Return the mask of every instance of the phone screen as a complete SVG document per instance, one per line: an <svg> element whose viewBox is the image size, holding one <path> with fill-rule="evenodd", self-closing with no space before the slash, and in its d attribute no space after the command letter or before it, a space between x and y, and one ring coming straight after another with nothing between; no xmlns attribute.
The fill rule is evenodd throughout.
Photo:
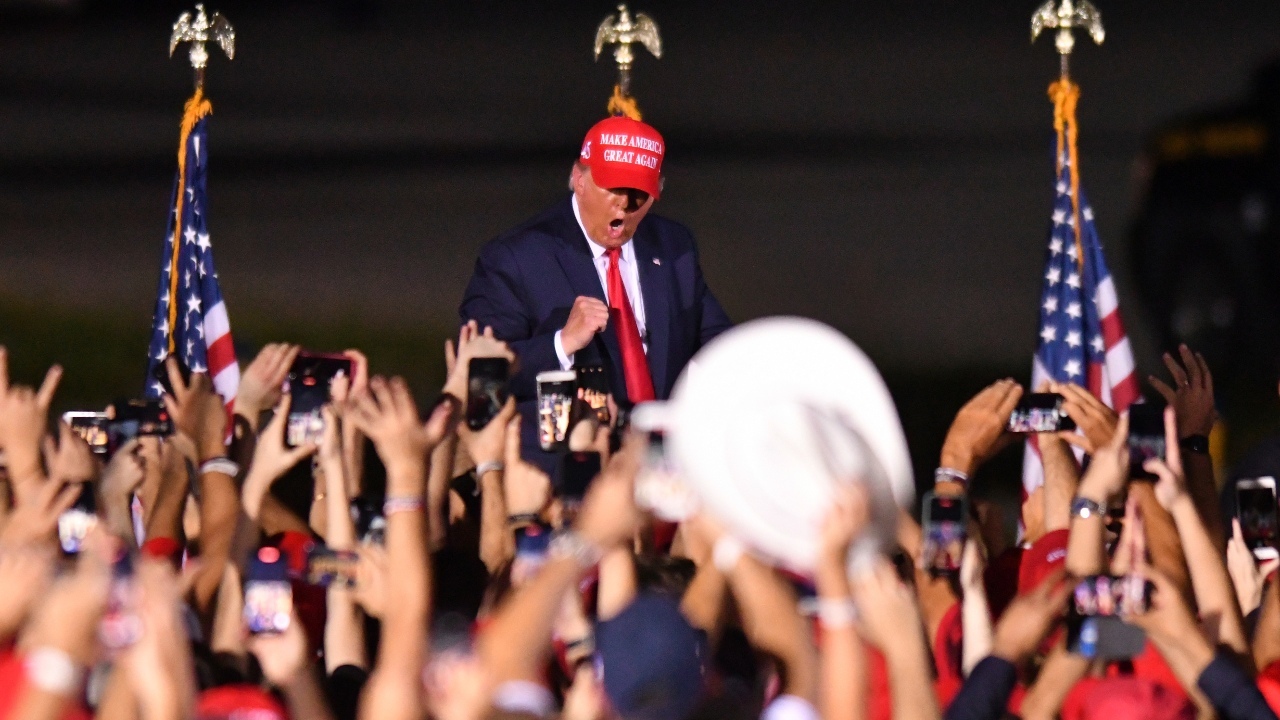
<svg viewBox="0 0 1280 720"><path fill-rule="evenodd" d="M306 582L311 585L327 587L335 583L347 587L354 587L356 583L356 568L360 559L355 552L334 550L322 545L317 544L308 549L306 576Z"/></svg>
<svg viewBox="0 0 1280 720"><path fill-rule="evenodd" d="M243 614L246 626L252 634L274 634L281 633L288 629L291 621L292 603L292 589L286 574L286 562L278 549L273 547L262 547L250 561L246 576Z"/></svg>
<svg viewBox="0 0 1280 720"><path fill-rule="evenodd" d="M303 353L299 353L291 366L288 378L290 394L290 409L286 431L286 444L291 447L320 442L324 432L322 409L330 400L332 382L339 376L352 378L352 360L344 356Z"/></svg>
<svg viewBox="0 0 1280 720"><path fill-rule="evenodd" d="M611 419L608 404L609 389L607 376L602 366L585 366L577 369L577 391L578 397L586 402L596 414L599 425L608 425Z"/></svg>
<svg viewBox="0 0 1280 720"><path fill-rule="evenodd" d="M92 483L81 483L80 492L75 503L58 517L58 529L59 543L64 553L75 554L81 552L86 535L96 527L98 520L96 513L96 491Z"/></svg>
<svg viewBox="0 0 1280 720"><path fill-rule="evenodd" d="M541 448L548 451L567 450L567 440L575 397L576 375L574 371L540 373L537 377L537 389L539 441Z"/></svg>
<svg viewBox="0 0 1280 720"><path fill-rule="evenodd" d="M921 566L934 574L949 574L958 573L962 559L964 545L967 535L965 501L963 497L943 496L928 493L925 497L924 535L921 556Z"/></svg>
<svg viewBox="0 0 1280 720"><path fill-rule="evenodd" d="M1074 590L1067 618L1068 649L1086 657L1112 660L1132 658L1142 652L1146 643L1145 633L1139 628L1124 621L1123 616L1145 612L1149 606L1153 586L1145 578L1135 575L1122 576L1092 576L1082 579Z"/></svg>
<svg viewBox="0 0 1280 720"><path fill-rule="evenodd" d="M466 412L466 420L469 428L476 430L484 428L502 409L508 399L509 361L504 358L474 358L469 361L468 372L468 392Z"/></svg>
<svg viewBox="0 0 1280 720"><path fill-rule="evenodd" d="M361 496L359 496L351 500L351 515L355 524L357 536L361 542L382 545L385 539L386 520L382 512L382 501Z"/></svg>
<svg viewBox="0 0 1280 720"><path fill-rule="evenodd" d="M601 460L599 452L571 452L562 456L558 464L557 481L558 495L564 500L580 502L584 498L590 484L601 471Z"/></svg>
<svg viewBox="0 0 1280 720"><path fill-rule="evenodd" d="M141 637L142 629L141 619L134 610L132 601L133 575L133 561L128 553L124 551L112 566L112 579L109 589L106 606L99 625L99 637L105 648L110 651L122 650L134 644Z"/></svg>
<svg viewBox="0 0 1280 720"><path fill-rule="evenodd" d="M1008 430L1014 433L1028 434L1033 433L1055 432L1075 429L1075 424L1062 408L1064 397L1054 393L1033 393L1024 396L1012 412L1009 419Z"/></svg>
<svg viewBox="0 0 1280 720"><path fill-rule="evenodd" d="M1273 479L1270 487L1260 484L1258 480L1241 480L1236 486L1237 516L1240 522L1243 539L1250 550L1275 547L1277 539L1277 502Z"/></svg>
<svg viewBox="0 0 1280 720"><path fill-rule="evenodd" d="M1151 459L1164 459L1166 451L1165 432L1163 414L1165 408L1146 403L1130 406L1129 413L1130 420L1128 444L1130 452L1130 478L1135 479L1152 481L1156 479L1155 475L1143 469L1143 463Z"/></svg>
<svg viewBox="0 0 1280 720"><path fill-rule="evenodd" d="M63 414L62 419L73 431L87 443L94 454L100 456L106 456L110 454L110 416L104 412L68 412Z"/></svg>
<svg viewBox="0 0 1280 720"><path fill-rule="evenodd" d="M142 436L171 436L174 432L174 426L171 417L161 400L125 400L116 402L109 411L112 421L108 427L109 443L112 448L118 447L129 440Z"/></svg>

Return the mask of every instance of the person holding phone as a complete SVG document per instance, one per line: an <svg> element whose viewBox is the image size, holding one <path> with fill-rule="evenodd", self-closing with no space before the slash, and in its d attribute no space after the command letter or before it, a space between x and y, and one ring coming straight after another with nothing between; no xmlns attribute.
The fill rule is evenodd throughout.
<svg viewBox="0 0 1280 720"><path fill-rule="evenodd" d="M624 117L611 117L597 123L587 134L568 180L571 194L540 215L491 241L482 249L458 311L463 323L474 319L482 327L491 326L498 338L507 342L521 361L510 382L522 416L525 454L550 473L555 457L538 449L535 376L542 372L589 366L604 366L614 400L622 407L668 397L677 377L697 350L732 324L704 280L693 236L685 226L650 213L661 194L665 141L652 126Z"/></svg>

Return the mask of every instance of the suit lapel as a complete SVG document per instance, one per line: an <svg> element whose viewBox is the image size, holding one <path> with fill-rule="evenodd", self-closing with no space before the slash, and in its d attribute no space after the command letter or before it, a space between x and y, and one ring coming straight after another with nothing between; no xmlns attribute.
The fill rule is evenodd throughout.
<svg viewBox="0 0 1280 720"><path fill-rule="evenodd" d="M565 200L557 224L557 233L562 242L557 250L557 259L563 270L575 295L593 297L608 304L586 238L574 215L570 201ZM621 368L621 353L615 332L611 324L596 342L602 341L607 351L607 360L616 368Z"/></svg>
<svg viewBox="0 0 1280 720"><path fill-rule="evenodd" d="M648 337L648 349L647 358L654 387L660 398L664 397L668 388L668 370L671 310L670 312L670 268L661 264L661 258L657 252L657 244L648 232L650 226L642 224L634 239L638 268L645 311L646 329Z"/></svg>

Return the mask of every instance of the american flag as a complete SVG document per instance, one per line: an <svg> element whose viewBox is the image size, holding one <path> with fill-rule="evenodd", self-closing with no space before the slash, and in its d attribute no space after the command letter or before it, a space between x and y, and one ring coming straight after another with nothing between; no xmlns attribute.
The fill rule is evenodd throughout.
<svg viewBox="0 0 1280 720"><path fill-rule="evenodd" d="M159 398L164 391L152 373L172 352L194 373L209 372L215 388L230 409L237 392L240 374L234 351L227 310L220 290L208 233L206 188L208 151L207 128L209 105L197 95L188 104L182 135L183 141L168 223L149 353L146 397Z"/></svg>
<svg viewBox="0 0 1280 720"><path fill-rule="evenodd" d="M1080 384L1109 406L1121 413L1140 397L1133 353L1120 316L1115 284L1107 268L1091 208L1077 180L1078 218L1073 197L1071 158L1065 148L1060 148L1058 163L1059 168L1040 307L1039 340L1033 359L1031 388L1037 388L1044 380ZM1043 469L1032 439L1024 457L1024 490L1029 493L1043 483Z"/></svg>

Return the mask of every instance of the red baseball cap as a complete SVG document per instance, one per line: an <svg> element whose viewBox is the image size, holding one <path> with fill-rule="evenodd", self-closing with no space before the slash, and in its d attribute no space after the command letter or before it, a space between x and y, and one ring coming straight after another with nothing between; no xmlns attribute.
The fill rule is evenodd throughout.
<svg viewBox="0 0 1280 720"><path fill-rule="evenodd" d="M659 197L661 168L665 152L665 143L661 135L652 127L639 121L620 116L607 118L594 125L584 139L580 155L580 160L590 168L594 182L605 189L630 188L644 191L655 198Z"/></svg>

